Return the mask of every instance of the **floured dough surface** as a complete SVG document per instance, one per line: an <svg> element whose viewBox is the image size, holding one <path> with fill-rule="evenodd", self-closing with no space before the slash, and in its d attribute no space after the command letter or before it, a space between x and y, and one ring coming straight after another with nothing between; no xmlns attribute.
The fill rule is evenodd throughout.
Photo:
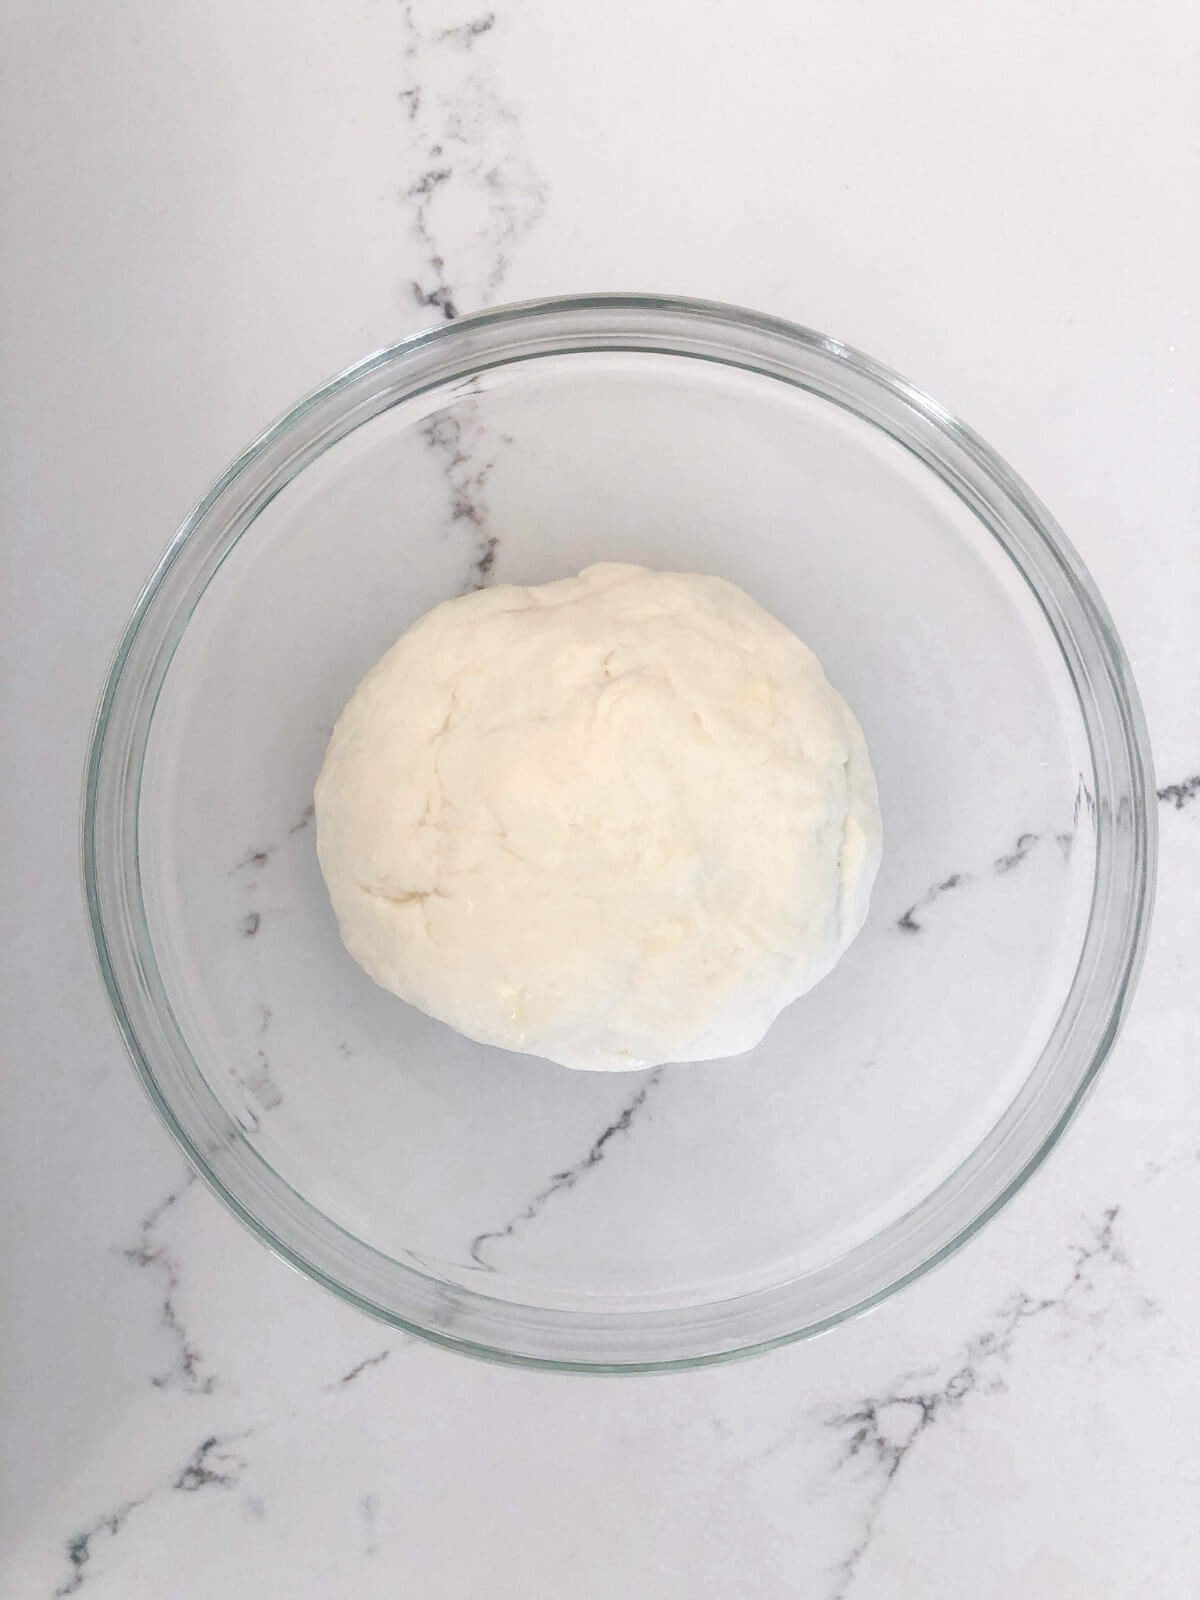
<svg viewBox="0 0 1200 1600"><path fill-rule="evenodd" d="M585 1069L618 1070L738 1054L756 1045L781 1009L829 972L862 925L880 856L881 828L875 782L860 727L808 648L737 587L715 578L607 564L541 587L498 586L441 604L416 623L364 678L337 722L315 790L319 859L346 949L376 982L473 1039Z"/></svg>

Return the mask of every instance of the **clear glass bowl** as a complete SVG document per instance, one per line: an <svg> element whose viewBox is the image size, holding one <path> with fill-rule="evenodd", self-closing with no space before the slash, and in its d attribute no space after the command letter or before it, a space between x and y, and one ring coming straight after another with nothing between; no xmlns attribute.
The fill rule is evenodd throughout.
<svg viewBox="0 0 1200 1600"><path fill-rule="evenodd" d="M160 1115L212 1188L277 1253L346 1299L392 1324L498 1359L613 1371L715 1360L815 1332L877 1301L959 1245L1014 1192L1054 1144L1103 1061L1128 1002L1147 933L1155 842L1148 740L1126 660L1087 573L1043 507L977 436L900 378L840 344L781 321L706 303L605 296L514 306L440 327L367 359L301 402L236 460L179 531L137 604L103 693L87 770L83 839L86 893L99 962L129 1053ZM864 725L880 783L886 850L867 927L832 976L784 1014L751 1056L631 1075L586 1075L470 1043L373 986L342 951L315 860L309 796L333 720L363 672L408 624L438 601L485 581L547 581L601 559L720 574L740 584L813 646Z"/></svg>

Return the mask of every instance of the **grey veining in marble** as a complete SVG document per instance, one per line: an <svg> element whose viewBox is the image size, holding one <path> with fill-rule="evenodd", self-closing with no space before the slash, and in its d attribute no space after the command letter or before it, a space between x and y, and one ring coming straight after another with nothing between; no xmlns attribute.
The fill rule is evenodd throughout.
<svg viewBox="0 0 1200 1600"><path fill-rule="evenodd" d="M175 1357L167 1369L153 1375L151 1381L156 1388L163 1389L177 1385L190 1392L211 1395L217 1381L213 1375L204 1371L202 1358L181 1320L176 1298L179 1287L181 1267L178 1260L161 1236L163 1220L197 1180L194 1172L189 1172L179 1185L149 1211L141 1223L137 1241L123 1250L124 1258L138 1268L153 1274L162 1288L160 1321L175 1346Z"/></svg>
<svg viewBox="0 0 1200 1600"><path fill-rule="evenodd" d="M595 1167L604 1159L607 1147L612 1140L626 1134L640 1116L661 1080L663 1068L659 1067L639 1076L639 1085L614 1120L599 1133L582 1157L552 1176L550 1180L519 1213L497 1229L481 1233L471 1242L470 1255L473 1261L486 1270L494 1270L488 1255L493 1247L514 1236L520 1228L536 1219L555 1196L570 1191Z"/></svg>
<svg viewBox="0 0 1200 1600"><path fill-rule="evenodd" d="M398 94L408 127L406 144L411 175L402 190L422 261L410 289L416 304L447 320L490 303L506 281L514 251L540 218L547 203L547 188L526 153L517 109L502 93L491 55L507 24L504 16L489 8L450 26L443 25L447 7L415 0L402 5L404 80Z"/></svg>

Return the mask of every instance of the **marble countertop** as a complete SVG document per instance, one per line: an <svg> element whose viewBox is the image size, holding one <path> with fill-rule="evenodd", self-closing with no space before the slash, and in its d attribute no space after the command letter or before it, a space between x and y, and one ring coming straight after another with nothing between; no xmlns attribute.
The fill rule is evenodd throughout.
<svg viewBox="0 0 1200 1600"><path fill-rule="evenodd" d="M4 430L4 1092L0 1107L0 1596L193 1600L208 1596L655 1597L1182 1599L1200 1594L1200 952L1194 914L1200 887L1199 452L1200 14L1181 0L1087 8L1029 0L1002 7L671 0L598 9L539 0L180 3L4 0ZM83 926L75 847L82 752L102 671L141 581L184 511L247 438L303 391L361 354L434 320L505 299L602 287L702 294L781 313L871 351L969 419L1036 488L1076 542L1110 604L1139 677L1159 767L1162 869L1151 951L1131 1018L1094 1095L1056 1155L997 1221L951 1262L873 1313L818 1340L742 1364L672 1377L597 1381L491 1368L376 1327L273 1260L190 1175L137 1088L106 1012Z"/></svg>

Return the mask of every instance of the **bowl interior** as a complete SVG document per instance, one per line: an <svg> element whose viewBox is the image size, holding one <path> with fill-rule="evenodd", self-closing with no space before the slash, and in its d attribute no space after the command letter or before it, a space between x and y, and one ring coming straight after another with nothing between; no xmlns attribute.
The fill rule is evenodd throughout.
<svg viewBox="0 0 1200 1600"><path fill-rule="evenodd" d="M827 1271L931 1195L970 1155L1025 1086L1060 1013L1078 963L1097 872L1088 738L1066 663L1032 588L975 513L929 468L883 432L816 393L748 370L664 351L596 350L531 357L424 388L337 440L259 509L193 605L157 698L141 775L136 840L148 944L201 1094L211 1092L256 1155L308 1205L379 1255L445 1287L445 1329L452 1329L458 1287L519 1306L622 1317L710 1307ZM470 1043L374 987L342 951L315 860L310 793L334 719L365 669L427 608L476 584L556 579L601 559L720 574L741 585L815 649L864 726L880 785L886 848L867 927L833 975L786 1012L751 1056L631 1075L584 1075Z"/></svg>

